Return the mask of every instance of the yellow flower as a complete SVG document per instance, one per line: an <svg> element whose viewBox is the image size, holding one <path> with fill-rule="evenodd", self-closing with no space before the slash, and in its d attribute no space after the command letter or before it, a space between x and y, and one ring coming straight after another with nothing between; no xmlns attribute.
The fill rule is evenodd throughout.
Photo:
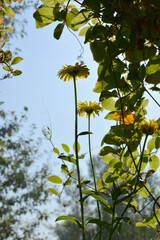
<svg viewBox="0 0 160 240"><path fill-rule="evenodd" d="M155 133L158 133L159 127L157 123L153 120L149 120L149 122L148 122L145 120L143 120L140 126L140 130L143 131L141 132L147 135L151 135Z"/></svg>
<svg viewBox="0 0 160 240"><path fill-rule="evenodd" d="M68 80L69 81L73 79L73 78L77 79L77 77L82 79L87 78L89 74L89 70L86 65L81 65L83 64L76 63L75 66L67 65L64 66L58 73L59 74L57 74L60 79L63 79L64 82Z"/></svg>
<svg viewBox="0 0 160 240"><path fill-rule="evenodd" d="M78 104L78 112L80 116L84 116L85 112L86 114L87 119L90 115L94 115L92 116L95 117L95 114L99 115L99 112L102 111L103 111L103 109L100 105L99 103L89 101L89 104L87 101L83 102L80 101Z"/></svg>
<svg viewBox="0 0 160 240"><path fill-rule="evenodd" d="M122 112L115 112L113 118L114 120L119 121L120 121L121 124L127 124L125 125L133 124L136 116L134 116L136 115L131 113L133 112L123 110L123 117L121 113ZM123 118L124 115L124 120Z"/></svg>

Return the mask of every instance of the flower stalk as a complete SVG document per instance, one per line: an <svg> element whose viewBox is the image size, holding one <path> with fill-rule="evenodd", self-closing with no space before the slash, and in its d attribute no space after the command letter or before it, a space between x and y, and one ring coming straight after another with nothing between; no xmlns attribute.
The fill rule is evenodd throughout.
<svg viewBox="0 0 160 240"><path fill-rule="evenodd" d="M77 95L76 80L74 76L73 80L74 84L74 90L75 106L75 147L76 161L77 165L76 163L77 170L78 180L79 190L80 200L81 210L81 214L82 228L83 240L85 240L85 233L84 216L84 208L82 198L82 190L81 186L80 169L79 165L78 150L78 118L77 101Z"/></svg>
<svg viewBox="0 0 160 240"><path fill-rule="evenodd" d="M91 151L91 146L90 131L90 114L88 114L88 132L89 132L88 136L89 150L90 162L93 176L95 191L97 192L96 180L94 167L93 162ZM101 216L99 203L97 200L97 206L98 216L101 221ZM102 228L100 225L100 231L99 240L101 240L102 232Z"/></svg>

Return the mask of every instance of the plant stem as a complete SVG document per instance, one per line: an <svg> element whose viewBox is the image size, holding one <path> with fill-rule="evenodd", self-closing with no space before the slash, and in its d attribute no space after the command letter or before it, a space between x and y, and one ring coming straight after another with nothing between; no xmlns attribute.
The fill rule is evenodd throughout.
<svg viewBox="0 0 160 240"><path fill-rule="evenodd" d="M130 203L131 203L133 195L136 193L136 190L138 182L140 175L141 168L143 156L144 152L147 139L148 135L146 135L145 138L142 151L141 154L139 162L140 162L138 171L137 176L137 180L131 196L126 206L121 215L121 219L123 217L125 213L128 208ZM117 227L120 222L120 220L118 220L114 227L114 228L112 232L112 236Z"/></svg>
<svg viewBox="0 0 160 240"><path fill-rule="evenodd" d="M114 232L115 231L113 227L114 225L115 211L115 202L113 202L113 206L112 215L112 222L110 231L109 235L108 240L111 240Z"/></svg>
<svg viewBox="0 0 160 240"><path fill-rule="evenodd" d="M75 147L76 161L78 180L79 190L80 200L81 210L81 214L82 228L83 240L85 240L85 233L84 216L84 210L82 198L82 191L81 186L80 171L78 155L78 120L77 103L77 95L76 80L74 76L73 80L74 84L74 88L75 104Z"/></svg>
<svg viewBox="0 0 160 240"><path fill-rule="evenodd" d="M90 131L90 115L89 113L88 120L88 130L89 134L88 135L89 151L90 160L93 177L95 190L97 192L96 180L95 175L94 167L93 162L91 151L91 146ZM100 210L99 203L97 200L97 207L99 219L101 220L101 215ZM102 228L100 225L100 231L99 240L101 240L102 232Z"/></svg>

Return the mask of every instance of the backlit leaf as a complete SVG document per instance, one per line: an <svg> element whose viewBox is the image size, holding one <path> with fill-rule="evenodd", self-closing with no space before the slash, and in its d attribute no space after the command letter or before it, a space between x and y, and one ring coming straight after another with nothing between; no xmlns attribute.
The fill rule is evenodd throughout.
<svg viewBox="0 0 160 240"><path fill-rule="evenodd" d="M57 221L64 220L72 222L76 224L81 228L82 228L82 226L80 222L75 218L67 216L62 216L58 217L55 221Z"/></svg>
<svg viewBox="0 0 160 240"><path fill-rule="evenodd" d="M77 141L78 154L80 151L80 145ZM74 142L73 147L74 153L75 151L75 144Z"/></svg>
<svg viewBox="0 0 160 240"><path fill-rule="evenodd" d="M14 12L10 7L4 6L4 12L7 16L11 18L15 16L15 13Z"/></svg>
<svg viewBox="0 0 160 240"><path fill-rule="evenodd" d="M159 168L159 159L156 155L152 155L149 160L149 164L151 168L155 171Z"/></svg>
<svg viewBox="0 0 160 240"><path fill-rule="evenodd" d="M62 180L59 176L53 175L47 178L47 179L53 183L59 184L62 183Z"/></svg>
<svg viewBox="0 0 160 240"><path fill-rule="evenodd" d="M24 59L20 57L16 57L12 59L11 64L12 65L13 65L17 64L23 60Z"/></svg>
<svg viewBox="0 0 160 240"><path fill-rule="evenodd" d="M69 153L70 151L70 147L69 149L68 145L64 144L62 144L62 148L63 148L65 152Z"/></svg>
<svg viewBox="0 0 160 240"><path fill-rule="evenodd" d="M58 197L58 193L55 189L51 188L48 188L49 191L53 194L57 195Z"/></svg>

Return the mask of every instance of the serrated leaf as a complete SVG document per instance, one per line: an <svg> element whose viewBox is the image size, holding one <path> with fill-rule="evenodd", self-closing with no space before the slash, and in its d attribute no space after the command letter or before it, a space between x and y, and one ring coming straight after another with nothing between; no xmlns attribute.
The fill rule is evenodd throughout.
<svg viewBox="0 0 160 240"><path fill-rule="evenodd" d="M72 222L78 225L80 229L81 227L82 229L82 224L75 218L67 216L62 216L58 217L55 221L59 221L63 220Z"/></svg>
<svg viewBox="0 0 160 240"><path fill-rule="evenodd" d="M69 153L70 151L70 147L69 149L68 145L64 144L62 144L62 148L63 148L65 152Z"/></svg>
<svg viewBox="0 0 160 240"><path fill-rule="evenodd" d="M53 194L57 195L58 197L58 193L55 189L51 188L48 188L49 191Z"/></svg>
<svg viewBox="0 0 160 240"><path fill-rule="evenodd" d="M53 175L49 177L46 178L53 183L60 184L62 183L62 180L59 176Z"/></svg>
<svg viewBox="0 0 160 240"><path fill-rule="evenodd" d="M16 57L12 59L11 64L12 65L13 65L17 64L23 60L24 59L20 57Z"/></svg>

